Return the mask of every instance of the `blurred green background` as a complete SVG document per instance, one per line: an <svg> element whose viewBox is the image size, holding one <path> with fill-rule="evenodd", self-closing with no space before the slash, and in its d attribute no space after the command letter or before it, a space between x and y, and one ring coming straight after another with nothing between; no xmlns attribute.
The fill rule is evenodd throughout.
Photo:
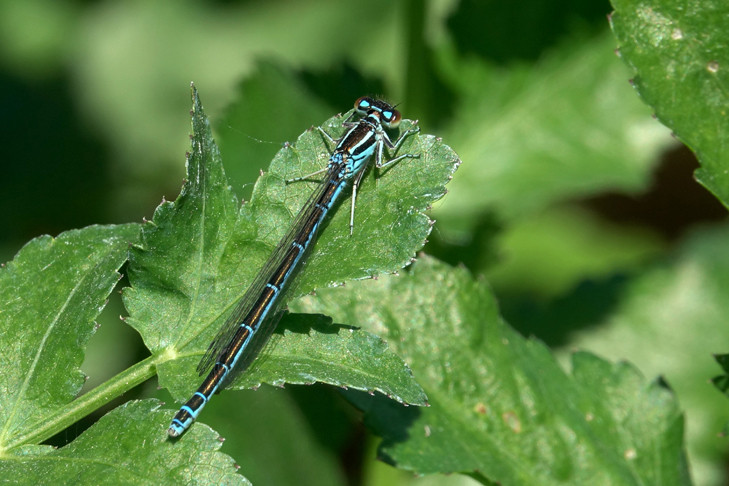
<svg viewBox="0 0 729 486"><path fill-rule="evenodd" d="M232 186L243 196L282 144L336 113L347 111L361 94L380 94L399 104L405 118L419 119L424 132L440 135L464 160L444 199L432 212L437 224L425 251L452 264L463 264L492 284L507 322L527 335L536 335L562 355L577 347L594 350L608 359L633 361L649 379L664 375L686 410L689 459L697 484L726 484L726 440L716 437L728 417L725 400L707 382L717 372L710 353L728 351L716 334L723 313L716 311L724 272L708 277L714 262L704 257L722 249L727 232L725 209L691 177L697 160L656 121L628 84L630 73L617 56L606 18L612 7L606 2L528 0L516 3L472 0L339 2L332 0L290 1L104 1L0 0L0 137L4 149L0 182L0 255L5 262L31 237L99 223L119 223L150 218L161 198L175 199L184 178L184 154L189 148L189 82L194 81L214 125ZM377 440L366 433L356 414L334 390L316 386L222 394L206 411L205 421L228 438L223 450L234 457L246 477L261 484L306 484L302 478L318 478L316 484L466 484L472 480L460 477L415 478L373 460ZM117 319L123 309L118 299L110 301L83 364L91 388L146 355L139 339ZM95 416L55 438L58 445L73 439ZM164 394L148 383L130 395Z"/></svg>

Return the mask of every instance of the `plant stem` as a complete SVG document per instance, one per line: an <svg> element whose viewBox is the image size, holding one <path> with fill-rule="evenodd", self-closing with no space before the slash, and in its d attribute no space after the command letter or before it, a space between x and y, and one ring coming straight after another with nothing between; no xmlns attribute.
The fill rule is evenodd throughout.
<svg viewBox="0 0 729 486"><path fill-rule="evenodd" d="M56 413L45 418L30 428L31 432L17 437L6 444L5 449L10 449L27 444L37 444L46 440L100 407L134 387L152 377L156 374L156 361L160 356L151 356L146 359L130 367L109 380L73 401L64 408L59 409Z"/></svg>

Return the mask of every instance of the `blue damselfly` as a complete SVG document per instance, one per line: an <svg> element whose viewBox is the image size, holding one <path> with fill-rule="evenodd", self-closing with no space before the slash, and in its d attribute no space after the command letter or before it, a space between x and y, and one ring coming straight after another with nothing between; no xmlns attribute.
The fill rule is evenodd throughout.
<svg viewBox="0 0 729 486"><path fill-rule="evenodd" d="M292 278L317 235L323 221L348 184L352 180L352 200L350 214L350 235L353 231L355 204L358 187L373 155L378 169L408 158L418 158L413 154L402 154L383 161L386 151L396 153L405 139L418 131L417 127L404 131L393 143L387 134L385 128L396 128L402 119L400 113L386 102L363 96L355 102L355 112L342 124L348 131L337 141L319 126L319 131L328 143L335 145L326 168L286 182L300 181L325 172L323 179L300 211L288 233L282 238L271 256L224 324L198 365L200 376L211 370L196 392L180 409L173 419L167 433L172 437L180 436L191 425L213 394L228 382L234 369L237 373L249 366L269 338L282 314L282 296L291 284ZM362 117L357 121L352 121L355 116Z"/></svg>

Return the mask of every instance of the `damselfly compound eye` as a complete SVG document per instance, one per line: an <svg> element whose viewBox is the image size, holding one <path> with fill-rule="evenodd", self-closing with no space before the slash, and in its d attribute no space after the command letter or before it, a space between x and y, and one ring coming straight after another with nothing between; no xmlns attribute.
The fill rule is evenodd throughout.
<svg viewBox="0 0 729 486"><path fill-rule="evenodd" d="M355 110L362 114L366 113L372 106L372 99L368 97L361 97L355 102L354 106Z"/></svg>
<svg viewBox="0 0 729 486"><path fill-rule="evenodd" d="M401 121L402 117L399 111L395 110L389 111L383 111L383 119L384 117L383 123L390 128L396 128Z"/></svg>

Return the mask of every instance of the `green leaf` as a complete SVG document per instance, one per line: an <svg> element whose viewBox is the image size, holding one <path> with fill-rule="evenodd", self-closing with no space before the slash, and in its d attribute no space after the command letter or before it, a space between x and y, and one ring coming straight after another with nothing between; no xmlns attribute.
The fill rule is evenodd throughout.
<svg viewBox="0 0 729 486"><path fill-rule="evenodd" d="M650 117L650 111L636 99L628 83L629 72L614 54L615 39L607 34L590 38L576 37L546 55L535 65L514 65L507 69L472 60L450 59L444 54L441 61L463 95L449 131L444 134L466 163L450 186L453 196L447 199L437 214L449 228L472 224L486 210L495 210L500 217L509 219L536 212L556 202L607 191L641 191L648 183L651 169L660 153L674 143L665 129Z"/></svg>
<svg viewBox="0 0 729 486"><path fill-rule="evenodd" d="M287 318L283 334L275 335L266 350L236 382L234 388L255 388L263 382L273 385L294 384L311 384L317 381L344 387L367 391L378 391L398 401L414 405L427 405L427 399L421 387L414 381L410 370L399 357L392 353L382 339L370 333L348 326L332 325L331 319L321 316L292 315Z"/></svg>
<svg viewBox="0 0 729 486"><path fill-rule="evenodd" d="M159 402L152 400L128 402L107 414L70 444L60 449L47 447L29 446L15 452L15 456L0 462L0 475L11 484L84 484L107 485L132 484L137 485L188 484L251 485L248 481L236 473L232 458L218 452L222 444L215 432L204 426L195 427L190 433L196 440L170 441L165 433L169 420L168 411L159 409Z"/></svg>
<svg viewBox="0 0 729 486"><path fill-rule="evenodd" d="M193 149L188 159L188 178L176 202L165 202L156 209L153 221L143 227L141 244L131 250L129 276L132 286L124 291L124 300L130 313L129 323L138 330L154 356L161 385L169 388L177 399L186 398L200 380L194 369L227 316L272 252L313 189L311 181L286 184L285 180L311 173L325 166L330 152L319 132L308 130L292 145L285 146L257 182L250 202L240 207L225 177L219 154L197 94L193 88ZM357 199L354 234L350 236L348 202L329 219L292 291L287 295L290 299L336 282L394 271L407 265L430 231L431 223L423 211L446 192L444 186L459 163L455 153L431 135L413 135L402 145L400 153L419 153L421 158L404 160L380 174L377 180L370 175L363 180ZM396 397L422 404L423 396L406 367L382 356L381 345L372 336L350 336L363 332L339 328L301 332L300 326L284 320L281 325L288 330L275 350L295 353L283 363L276 363L283 354L271 354L246 375L245 384L320 381L372 390L376 388ZM344 117L334 117L323 125L335 137L344 132L341 126ZM334 373L331 358L344 359L343 368ZM320 346L328 350L326 355L316 350ZM403 131L412 125L404 120ZM375 375L387 369L387 376ZM373 376L362 379L368 370Z"/></svg>
<svg viewBox="0 0 729 486"><path fill-rule="evenodd" d="M729 29L729 4L722 0L711 0L693 3L690 7L680 0L656 1L612 0L615 11L611 18L612 28L619 41L621 56L634 72L634 84L639 94L654 110L659 120L674 131L677 137L696 153L702 167L696 173L696 178L725 204L729 206L729 161L725 148L729 142L729 45L726 41L726 34Z"/></svg>
<svg viewBox="0 0 729 486"><path fill-rule="evenodd" d="M2 394L0 398L0 451L31 441L30 436L47 438L71 423L58 412L78 394L84 381L84 375L79 368L84 358L84 348L95 330L94 320L105 306L108 296L121 277L117 271L126 260L127 248L138 238L139 226L135 224L113 226L95 226L64 232L57 237L43 236L33 239L20 250L13 260L0 269L0 379Z"/></svg>
<svg viewBox="0 0 729 486"><path fill-rule="evenodd" d="M546 348L536 340L526 340L502 322L493 297L484 283L474 281L463 269L452 269L425 256L404 276L354 284L344 293L332 288L294 304L291 310L326 313L344 322L356 322L386 337L391 347L404 357L429 396L430 407L415 409L360 395L355 400L366 412L366 422L384 438L379 454L387 461L418 473L463 472L501 484L688 484L687 464L682 450L683 420L671 392L656 383L648 383L634 368L626 364L611 364L585 352L573 355L571 376L564 373Z"/></svg>
<svg viewBox="0 0 729 486"><path fill-rule="evenodd" d="M729 328L727 324L729 305L726 294L729 283L729 226L723 225L718 227L697 229L670 254L625 282L618 290L619 302L610 312L598 314L582 324L583 331L573 333L569 346L598 353L611 359L628 359L649 376L661 374L671 385L685 411L687 427L687 447L691 453L691 467L697 484L720 483L726 472L716 463L727 443L716 436L727 421L727 401L708 381L716 372L716 363L711 353L726 351L729 341ZM571 307L562 310L561 317L585 313L584 297L581 302L574 302ZM540 316L541 326L552 326L547 316ZM560 316L553 319L557 324Z"/></svg>

